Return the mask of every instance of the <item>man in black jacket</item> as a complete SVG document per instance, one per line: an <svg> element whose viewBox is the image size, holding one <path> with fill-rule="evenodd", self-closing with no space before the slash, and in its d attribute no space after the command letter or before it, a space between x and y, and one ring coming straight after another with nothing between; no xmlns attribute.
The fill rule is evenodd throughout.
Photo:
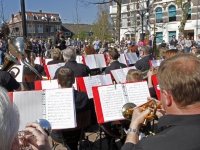
<svg viewBox="0 0 200 150"><path fill-rule="evenodd" d="M57 75L58 77L58 83L60 84L61 88L68 88L72 87L74 82L75 82L74 73L72 69L65 67L64 67L59 70ZM84 111L89 110L89 100L87 95L85 92L74 90L74 94L75 104L76 114L78 114ZM73 131L69 131L67 132L63 131L63 137L66 141L66 142L70 148L72 150L77 150L78 141L80 134L81 131L80 130L77 130ZM52 131L51 136L54 140L60 143L62 143L62 137L59 131ZM71 140L76 141L77 138L77 142L69 143L68 142ZM68 115L67 113L66 115Z"/></svg>
<svg viewBox="0 0 200 150"><path fill-rule="evenodd" d="M158 80L161 94L161 102L164 109L167 115L162 116L158 121L158 128L166 128L163 131L153 136L149 136L139 141L138 138L139 130L144 119L150 112L149 108L141 113L140 108L134 109L130 126L128 130L127 138L122 150L196 150L200 149L200 141L199 143L200 135L200 83L200 61L197 57L190 54L178 54L162 62L159 68L157 75Z"/></svg>
<svg viewBox="0 0 200 150"><path fill-rule="evenodd" d="M64 67L67 67L73 70L74 72L74 76L76 77L80 77L89 76L90 73L91 75L91 72L88 66L83 64L80 64L76 62L76 55L75 50L73 50L73 49L69 47L65 50L63 50L63 56L64 60L66 63ZM54 78L55 80L57 77L57 72L58 72L60 68L56 71ZM62 66L61 68L63 68Z"/></svg>
<svg viewBox="0 0 200 150"><path fill-rule="evenodd" d="M150 69L150 65L149 61L154 59L155 58L151 55L152 51L152 48L149 46L144 46L141 48L142 56L141 56L142 58L136 62L135 67L139 70L143 72L144 71L146 71Z"/></svg>

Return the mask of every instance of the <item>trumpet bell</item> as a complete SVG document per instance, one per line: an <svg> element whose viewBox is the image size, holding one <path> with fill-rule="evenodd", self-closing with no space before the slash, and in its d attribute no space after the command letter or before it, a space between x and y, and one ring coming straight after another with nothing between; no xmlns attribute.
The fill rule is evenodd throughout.
<svg viewBox="0 0 200 150"><path fill-rule="evenodd" d="M47 134L49 137L50 133L51 135L52 129L51 125L48 120L44 119L39 119L35 121L37 123L41 125L41 126Z"/></svg>
<svg viewBox="0 0 200 150"><path fill-rule="evenodd" d="M133 103L126 103L122 108L122 114L124 117L125 118L128 120L131 120L132 118L133 109L137 106Z"/></svg>

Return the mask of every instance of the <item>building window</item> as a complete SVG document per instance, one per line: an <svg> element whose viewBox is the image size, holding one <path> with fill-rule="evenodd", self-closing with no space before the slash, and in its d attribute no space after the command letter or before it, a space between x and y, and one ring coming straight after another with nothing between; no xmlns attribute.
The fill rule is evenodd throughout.
<svg viewBox="0 0 200 150"><path fill-rule="evenodd" d="M42 19L42 17L40 16L38 16L38 20L41 21Z"/></svg>
<svg viewBox="0 0 200 150"><path fill-rule="evenodd" d="M57 20L59 23L60 19L61 18L56 18L56 22Z"/></svg>
<svg viewBox="0 0 200 150"><path fill-rule="evenodd" d="M122 4L126 4L127 2L127 0L122 0Z"/></svg>
<svg viewBox="0 0 200 150"><path fill-rule="evenodd" d="M162 17L162 9L163 8L160 7L156 8L155 13L156 11L156 23L160 23L163 22Z"/></svg>
<svg viewBox="0 0 200 150"><path fill-rule="evenodd" d="M51 26L46 26L46 32L49 32Z"/></svg>
<svg viewBox="0 0 200 150"><path fill-rule="evenodd" d="M43 33L43 25L37 25L37 29L38 33Z"/></svg>
<svg viewBox="0 0 200 150"><path fill-rule="evenodd" d="M187 20L191 20L191 5L188 10L188 13ZM186 8L186 4L184 4L183 8L185 9Z"/></svg>
<svg viewBox="0 0 200 150"><path fill-rule="evenodd" d="M122 27L127 27L127 14L121 14L122 20Z"/></svg>
<svg viewBox="0 0 200 150"><path fill-rule="evenodd" d="M169 43L172 39L173 34L176 38L176 31L169 31Z"/></svg>
<svg viewBox="0 0 200 150"><path fill-rule="evenodd" d="M169 22L174 21L176 21L176 7L173 5L172 4L169 8Z"/></svg>
<svg viewBox="0 0 200 150"><path fill-rule="evenodd" d="M156 35L156 43L162 43L163 39L163 32L157 32Z"/></svg>
<svg viewBox="0 0 200 150"><path fill-rule="evenodd" d="M35 26L32 24L28 24L27 28L27 32L30 33L35 33Z"/></svg>
<svg viewBox="0 0 200 150"><path fill-rule="evenodd" d="M64 36L67 37L71 37L71 32L64 32Z"/></svg>
<svg viewBox="0 0 200 150"><path fill-rule="evenodd" d="M136 18L136 12L131 12L130 23L131 21L131 26L136 26L137 19Z"/></svg>
<svg viewBox="0 0 200 150"><path fill-rule="evenodd" d="M55 31L58 32L56 31L60 30L60 25L55 25Z"/></svg>
<svg viewBox="0 0 200 150"><path fill-rule="evenodd" d="M50 26L50 32L54 32L54 26Z"/></svg>
<svg viewBox="0 0 200 150"><path fill-rule="evenodd" d="M27 20L34 20L34 17L33 16L29 16L28 15Z"/></svg>

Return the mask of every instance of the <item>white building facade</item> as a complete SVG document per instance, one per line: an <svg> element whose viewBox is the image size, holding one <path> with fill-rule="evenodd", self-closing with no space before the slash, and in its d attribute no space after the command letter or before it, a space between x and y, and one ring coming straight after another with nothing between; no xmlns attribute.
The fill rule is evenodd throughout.
<svg viewBox="0 0 200 150"><path fill-rule="evenodd" d="M182 9L178 7L174 0L122 0L121 15L120 40L123 37L135 37L136 41L143 38L145 31L149 31L149 38L153 37L154 34L156 34L156 43L159 44L164 40L168 43L171 39L172 35L175 35L178 40L179 33L178 29L182 18ZM185 37L188 36L196 40L198 34L200 34L200 5L200 0L192 0L190 8L188 14L188 19L184 28L185 32ZM113 2L110 6L110 14L115 24L117 17L116 19L117 7ZM143 31L142 28L142 23L143 25ZM184 7L184 2L183 5Z"/></svg>

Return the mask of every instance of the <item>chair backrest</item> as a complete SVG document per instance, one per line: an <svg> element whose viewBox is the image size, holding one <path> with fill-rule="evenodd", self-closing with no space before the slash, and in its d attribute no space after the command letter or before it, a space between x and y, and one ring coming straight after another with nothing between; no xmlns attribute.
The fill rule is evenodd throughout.
<svg viewBox="0 0 200 150"><path fill-rule="evenodd" d="M65 131L72 131L81 129L89 126L91 121L91 114L90 110L88 110L83 112L82 112L76 115L77 127L75 128L69 129L65 129L61 131L67 132Z"/></svg>

